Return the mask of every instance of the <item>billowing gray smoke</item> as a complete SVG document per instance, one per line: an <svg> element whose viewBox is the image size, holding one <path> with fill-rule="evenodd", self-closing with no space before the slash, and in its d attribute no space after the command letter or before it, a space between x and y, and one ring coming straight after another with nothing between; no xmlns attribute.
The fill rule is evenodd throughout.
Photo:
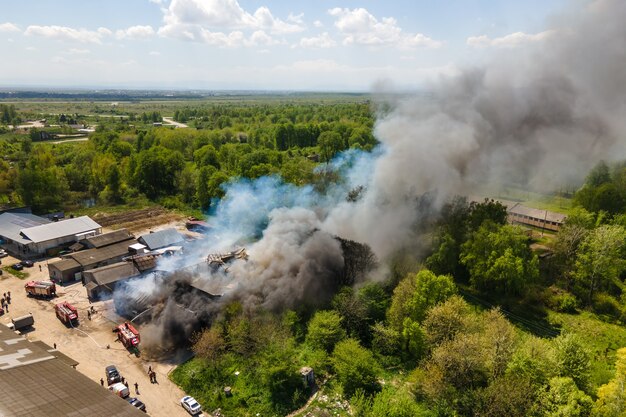
<svg viewBox="0 0 626 417"><path fill-rule="evenodd" d="M619 0L597 0L583 4L579 0L573 3L578 7L551 21L553 28L542 42L527 47L495 51L486 67L467 70L432 87L432 93L396 102L392 111L380 117L376 126L376 136L383 144L384 154L375 161L367 195L356 206L345 203L336 208L326 220L326 227L340 235L371 244L377 254L384 256L416 237L405 232L418 214L407 201L425 192L435 191L439 202L454 194L479 194L478 185L512 183L544 191L554 191L565 185L574 184L600 159L624 158L626 124L626 2Z"/></svg>
<svg viewBox="0 0 626 417"><path fill-rule="evenodd" d="M428 192L435 208L453 194L478 194L480 185L488 183L513 183L550 191L579 180L597 160L624 158L626 107L626 0L597 0L587 3L575 2L577 9L552 20L550 36L530 47L496 51L486 66L465 71L432 87L431 94L396 101L377 121L375 133L382 145L372 154L351 151L339 156L332 166L345 180L321 195L309 187L299 188L271 178L231 183L210 221L215 227L214 233L186 257L185 263L199 262L208 253L231 248L237 243L248 242L249 261L236 261L227 273L206 274L200 278L228 289L224 299L239 299L246 305L273 309L326 299L344 262L337 236L369 245L382 261L395 251L419 240L415 226L424 214L417 201ZM357 201L346 201L347 192L357 186L365 186ZM166 314L176 314L177 309L169 309L158 323L172 323ZM181 265L162 263L161 268L176 270Z"/></svg>

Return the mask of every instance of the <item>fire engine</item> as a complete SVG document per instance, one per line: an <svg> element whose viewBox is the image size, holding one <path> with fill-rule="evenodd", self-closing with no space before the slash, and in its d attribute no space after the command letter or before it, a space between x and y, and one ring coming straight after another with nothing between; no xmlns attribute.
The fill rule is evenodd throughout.
<svg viewBox="0 0 626 417"><path fill-rule="evenodd" d="M140 336L138 330L131 324L125 321L125 323L118 325L115 330L117 333L118 340L128 349L137 348L140 342Z"/></svg>
<svg viewBox="0 0 626 417"><path fill-rule="evenodd" d="M50 281L30 281L25 284L25 290L28 296L42 297L46 298L50 298L56 296L56 287L54 282Z"/></svg>
<svg viewBox="0 0 626 417"><path fill-rule="evenodd" d="M78 313L76 307L70 304L66 301L56 304L55 307L56 316L65 324L75 325L78 321Z"/></svg>

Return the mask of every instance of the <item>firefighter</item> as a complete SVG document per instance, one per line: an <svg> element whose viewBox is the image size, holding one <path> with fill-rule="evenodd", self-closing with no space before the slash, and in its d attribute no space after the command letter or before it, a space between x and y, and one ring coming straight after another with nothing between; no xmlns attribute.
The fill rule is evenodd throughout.
<svg viewBox="0 0 626 417"><path fill-rule="evenodd" d="M104 386L104 381L102 377L100 380L101 386Z"/></svg>
<svg viewBox="0 0 626 417"><path fill-rule="evenodd" d="M91 322L91 313L89 309L87 313L88 317L88 321L89 319Z"/></svg>
<svg viewBox="0 0 626 417"><path fill-rule="evenodd" d="M136 381L134 384L135 390L135 392L138 396L139 394L138 388L138 384Z"/></svg>
<svg viewBox="0 0 626 417"><path fill-rule="evenodd" d="M11 301L11 293L9 290L7 293L7 301L10 305Z"/></svg>

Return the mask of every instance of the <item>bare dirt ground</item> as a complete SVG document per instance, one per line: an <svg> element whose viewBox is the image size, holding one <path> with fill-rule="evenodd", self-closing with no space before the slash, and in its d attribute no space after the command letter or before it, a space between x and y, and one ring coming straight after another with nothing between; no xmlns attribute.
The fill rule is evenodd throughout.
<svg viewBox="0 0 626 417"><path fill-rule="evenodd" d="M189 126L186 124L174 121L172 117L163 117L163 123L175 126L177 128L186 128Z"/></svg>
<svg viewBox="0 0 626 417"><path fill-rule="evenodd" d="M5 272L0 278L0 293L11 292L11 302L9 312L0 317L0 323L9 324L11 319L32 312L35 322L33 329L25 335L29 340L40 340L52 346L56 344L58 350L79 362L77 369L91 379L99 383L104 374L105 367L114 364L129 383L131 395L137 397L146 404L148 414L152 416L172 417L189 415L180 405L179 401L184 395L183 391L170 381L167 376L177 363L157 362L149 362L130 353L115 339L112 328L124 320L115 315L110 301L98 302L90 304L86 296L86 292L81 283L57 288L58 297L50 301L40 300L27 297L24 290L25 281L33 279L37 280L48 279L48 273L45 261L35 263L34 267L23 269L31 275L25 280L21 280ZM76 329L67 327L56 318L54 311L54 304L66 300L79 309L80 324ZM151 384L147 374L148 365L156 372L158 384ZM87 317L87 310L92 304L97 311L90 322ZM10 265L18 261L10 257L2 259L2 265ZM135 394L134 382L139 384L139 394Z"/></svg>
<svg viewBox="0 0 626 417"><path fill-rule="evenodd" d="M127 228L131 233L138 234L147 230L151 230L155 231L168 227L184 228L184 216L168 211L160 207L150 208L111 214L98 213L90 217L105 228L114 229ZM173 226L167 226L171 224L176 224Z"/></svg>

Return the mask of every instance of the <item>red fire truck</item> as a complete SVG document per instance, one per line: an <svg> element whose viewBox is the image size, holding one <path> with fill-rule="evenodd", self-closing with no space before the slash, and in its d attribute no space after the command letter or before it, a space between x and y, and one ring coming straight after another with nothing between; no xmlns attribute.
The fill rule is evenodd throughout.
<svg viewBox="0 0 626 417"><path fill-rule="evenodd" d="M40 297L45 298L51 298L56 296L56 287L54 282L50 281L30 281L25 284L25 290L28 296Z"/></svg>
<svg viewBox="0 0 626 417"><path fill-rule="evenodd" d="M138 348L140 341L140 336L138 331L131 323L125 322L125 323L118 325L115 330L117 333L118 340L128 349Z"/></svg>
<svg viewBox="0 0 626 417"><path fill-rule="evenodd" d="M74 326L74 325L78 324L78 313L76 307L65 301L64 302L56 304L55 307L56 316L65 324Z"/></svg>

